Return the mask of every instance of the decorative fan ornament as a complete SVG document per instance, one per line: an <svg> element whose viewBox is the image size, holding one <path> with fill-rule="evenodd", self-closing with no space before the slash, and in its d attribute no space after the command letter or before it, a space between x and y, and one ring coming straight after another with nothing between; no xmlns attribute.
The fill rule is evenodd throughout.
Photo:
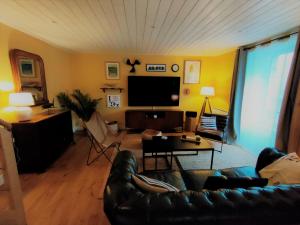
<svg viewBox="0 0 300 225"><path fill-rule="evenodd" d="M135 73L136 72L135 65L140 65L141 63L139 60L135 59L134 63L131 63L130 59L127 59L126 64L131 66L132 67L130 71L131 73Z"/></svg>

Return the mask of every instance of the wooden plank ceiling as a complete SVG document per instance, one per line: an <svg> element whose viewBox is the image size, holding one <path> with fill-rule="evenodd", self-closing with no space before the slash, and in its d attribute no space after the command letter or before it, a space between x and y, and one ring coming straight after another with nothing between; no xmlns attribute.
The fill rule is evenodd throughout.
<svg viewBox="0 0 300 225"><path fill-rule="evenodd" d="M217 55L233 49L239 46L251 43L283 32L300 25L300 0L295 0L0 0L0 22L8 25L54 45L75 51L86 52L120 52L138 54L194 55Z"/></svg>

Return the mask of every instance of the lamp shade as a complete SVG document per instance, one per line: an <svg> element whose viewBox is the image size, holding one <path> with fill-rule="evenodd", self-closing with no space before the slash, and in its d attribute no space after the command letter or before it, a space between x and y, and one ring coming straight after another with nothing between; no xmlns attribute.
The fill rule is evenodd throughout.
<svg viewBox="0 0 300 225"><path fill-rule="evenodd" d="M201 88L200 93L201 95L206 96L213 96L215 95L215 91L214 87L206 86L205 86Z"/></svg>
<svg viewBox="0 0 300 225"><path fill-rule="evenodd" d="M31 93L23 92L19 92L21 93L13 93L9 94L9 104L12 106L22 107L26 106L30 106L34 105L34 101L33 97Z"/></svg>
<svg viewBox="0 0 300 225"><path fill-rule="evenodd" d="M14 88L14 86L12 82L2 81L0 83L0 91L4 91L8 92L13 90Z"/></svg>

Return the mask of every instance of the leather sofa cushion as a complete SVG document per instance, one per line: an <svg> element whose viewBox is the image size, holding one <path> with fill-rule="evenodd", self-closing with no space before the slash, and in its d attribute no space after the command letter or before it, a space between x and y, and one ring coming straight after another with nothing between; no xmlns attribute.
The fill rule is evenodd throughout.
<svg viewBox="0 0 300 225"><path fill-rule="evenodd" d="M146 172L141 173L146 176L157 180L162 181L171 185L177 188L182 191L188 190L187 189L182 176L181 175L179 171L162 171L156 172L148 171Z"/></svg>
<svg viewBox="0 0 300 225"><path fill-rule="evenodd" d="M240 167L224 169L220 170L220 173L225 176L230 177L244 177L248 176L249 177L260 178L260 176L255 169L255 168L248 166L244 166L246 167Z"/></svg>
<svg viewBox="0 0 300 225"><path fill-rule="evenodd" d="M211 176L207 177L206 181L203 187L203 189L214 190L220 189L221 188L225 188L227 183L227 177L222 175L220 176Z"/></svg>
<svg viewBox="0 0 300 225"><path fill-rule="evenodd" d="M268 183L268 179L264 178L250 177L228 177L227 179L226 188L232 189L233 188L241 188L258 187L263 187L267 185Z"/></svg>
<svg viewBox="0 0 300 225"><path fill-rule="evenodd" d="M268 183L268 179L263 178L259 178L253 177L255 178L249 177L227 177L223 175L221 176L209 176L206 181L204 187L204 189L215 190L222 188L230 189L239 188L259 187L263 187L267 185Z"/></svg>
<svg viewBox="0 0 300 225"><path fill-rule="evenodd" d="M185 184L188 190L199 191L201 191L203 188L207 178L210 176L221 176L221 173L217 170L185 170L180 172L182 172L182 175L185 182Z"/></svg>
<svg viewBox="0 0 300 225"><path fill-rule="evenodd" d="M236 168L231 168L220 170L187 170L181 171L183 179L185 183L186 188L189 190L197 191L201 191L204 187L206 181L209 176L221 176L223 175L227 177L247 177L260 178L259 174L256 172L255 168L251 167L238 167Z"/></svg>

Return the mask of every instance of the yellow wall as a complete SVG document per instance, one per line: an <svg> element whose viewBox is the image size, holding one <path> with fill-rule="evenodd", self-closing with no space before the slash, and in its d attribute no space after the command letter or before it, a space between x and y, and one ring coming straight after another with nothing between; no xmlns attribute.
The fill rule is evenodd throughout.
<svg viewBox="0 0 300 225"><path fill-rule="evenodd" d="M72 57L72 87L81 89L82 91L87 92L93 97L98 98L102 98L99 108L105 118L109 120L116 120L120 122L121 127L124 127L125 114L125 110L130 109L145 109L148 107L128 107L127 94L127 77L130 73L130 67L124 64L128 56L131 60L139 59L143 64L136 66L136 75L162 75L164 76L173 75L181 76L181 82L180 103L179 107L156 107L156 109L169 109L190 110L199 112L201 108L204 98L199 94L201 86L215 86L216 96L211 98L212 107L227 111L229 107L229 101L232 75L233 71L235 52L231 52L226 54L214 57L194 57L172 56L151 56L147 55L141 56L112 55L90 54L74 54ZM105 83L116 84L117 87L121 87L125 89L121 94L121 109L111 109L106 107L106 93L103 93L100 89ZM199 84L183 84L183 76L184 60L201 60L201 72ZM107 80L105 74L105 62L111 61L120 62L120 80ZM158 73L145 72L145 64L156 64L167 64L167 71ZM179 72L172 72L170 66L175 63L180 66ZM190 95L183 95L183 89L190 88ZM116 91L108 93L115 94L119 94Z"/></svg>
<svg viewBox="0 0 300 225"><path fill-rule="evenodd" d="M99 109L107 120L118 120L123 128L124 122L125 110L135 108L127 106L127 77L129 74L130 67L125 64L125 60L129 57L132 60L136 58L142 62L142 65L136 66L137 70L136 75L162 75L164 76L173 75L181 76L180 106L167 108L163 107L155 107L158 109L172 109L200 111L203 101L203 97L199 95L200 87L205 86L214 86L216 90L216 96L211 98L212 106L219 109L228 110L229 104L229 99L235 52L231 52L220 56L212 57L194 57L172 56L152 56L148 55L142 56L137 55L133 56L117 54L106 55L98 54L71 53L60 48L54 47L46 43L0 23L0 89L2 81L13 82L11 67L9 59L9 50L17 48L37 54L43 58L45 66L48 95L50 101L61 91L68 91L78 88L96 98L101 97L102 98ZM113 83L125 89L121 96L121 103L122 107L119 109L108 109L106 106L106 95L99 89L106 83ZM184 60L201 60L201 71L200 84L183 84L183 70ZM112 61L120 62L120 80L106 80L105 71L105 62ZM167 72L157 73L150 73L145 71L145 64L167 64ZM0 91L0 107L6 106L7 102L8 92ZM178 72L172 72L170 68L173 63L179 64L180 68ZM190 89L190 95L184 95L182 90L186 88ZM109 92L113 94L118 92ZM144 109L145 107L139 107Z"/></svg>
<svg viewBox="0 0 300 225"><path fill-rule="evenodd" d="M11 66L9 59L9 50L16 48L40 55L43 59L45 66L46 79L48 95L50 102L52 99L59 91L71 89L71 75L70 71L71 65L71 54L68 52L60 48L54 47L46 43L0 23L0 90L2 82L13 82ZM8 92L0 91L0 107L7 106Z"/></svg>

